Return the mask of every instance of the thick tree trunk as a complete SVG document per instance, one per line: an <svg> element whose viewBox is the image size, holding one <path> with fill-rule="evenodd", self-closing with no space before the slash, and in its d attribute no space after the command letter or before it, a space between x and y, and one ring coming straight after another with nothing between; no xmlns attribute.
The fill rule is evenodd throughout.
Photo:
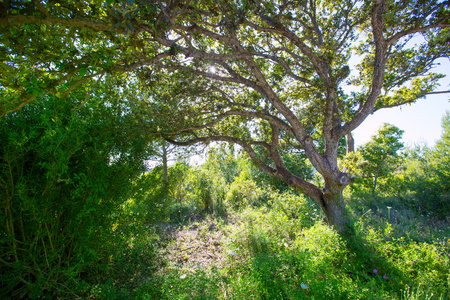
<svg viewBox="0 0 450 300"><path fill-rule="evenodd" d="M326 173L322 174L325 180L325 185L323 189L321 189L315 185L308 182L296 176L287 170L278 153L274 151L272 154L272 158L277 164L278 162L276 169L264 168L260 165L258 166L263 170L272 175L281 179L290 186L305 194L318 204L326 216L328 224L334 228L338 233L346 237L350 231L350 221L342 194L344 188L353 182L349 176L349 175L338 170L337 167L328 169Z"/></svg>
<svg viewBox="0 0 450 300"><path fill-rule="evenodd" d="M344 236L349 233L350 225L350 221L348 213L346 209L344 200L342 195L342 191L332 192L328 191L323 194L323 206L321 207L327 219L328 224L334 228L339 233Z"/></svg>
<svg viewBox="0 0 450 300"><path fill-rule="evenodd" d="M325 186L323 190L312 184L307 182L287 171L284 167L279 167L273 175L285 181L290 186L305 194L318 204L326 217L328 224L334 228L337 232L343 236L347 236L349 234L351 227L350 220L342 194L345 187L351 183L351 179L349 178L348 174L340 172L336 176L330 177L325 181Z"/></svg>

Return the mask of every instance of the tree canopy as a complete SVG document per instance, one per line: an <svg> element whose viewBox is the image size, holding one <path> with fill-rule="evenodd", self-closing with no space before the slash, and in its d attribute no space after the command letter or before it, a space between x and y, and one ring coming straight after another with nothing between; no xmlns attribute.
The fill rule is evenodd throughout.
<svg viewBox="0 0 450 300"><path fill-rule="evenodd" d="M3 9L0 21L1 83L1 116L16 111L44 92L60 97L70 94L73 88L83 82L87 83L86 99L106 73L118 74L126 72L128 81L138 87L133 96L140 106L140 113L137 117L142 126L176 144L187 145L201 142L224 141L240 145L261 170L282 180L306 194L322 208L329 222L342 232L346 231L347 218L341 193L352 181L350 176L338 168L339 151L343 138L354 130L375 110L414 102L434 90L441 75L430 72L436 59L449 56L450 18L448 1L343 0L339 1L316 0L280 1L248 0L235 1L215 0L184 0L150 1L146 0L24 1L2 1ZM318 187L288 169L283 160L283 152L288 150L303 154L324 178L324 187ZM359 62L354 68L351 58L357 58Z"/></svg>

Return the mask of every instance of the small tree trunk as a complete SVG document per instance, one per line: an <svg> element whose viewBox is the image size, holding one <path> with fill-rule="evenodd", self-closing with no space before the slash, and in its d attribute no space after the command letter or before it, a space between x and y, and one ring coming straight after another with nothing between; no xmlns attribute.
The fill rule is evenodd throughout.
<svg viewBox="0 0 450 300"><path fill-rule="evenodd" d="M375 191L377 183L377 181L379 170L381 166L381 165L380 163L377 167L374 179L374 185L372 190L372 194L373 196L375 195Z"/></svg>
<svg viewBox="0 0 450 300"><path fill-rule="evenodd" d="M163 169L163 179L164 195L167 199L168 180L168 170L167 155L167 151L165 143L163 143L162 146L162 151Z"/></svg>
<svg viewBox="0 0 450 300"><path fill-rule="evenodd" d="M347 149L347 153L351 153L354 152L354 147L355 149L354 143L354 139L351 133L351 132L346 135Z"/></svg>
<svg viewBox="0 0 450 300"><path fill-rule="evenodd" d="M167 158L167 154L165 145L163 145L163 177L163 181L166 186L168 179L168 171Z"/></svg>

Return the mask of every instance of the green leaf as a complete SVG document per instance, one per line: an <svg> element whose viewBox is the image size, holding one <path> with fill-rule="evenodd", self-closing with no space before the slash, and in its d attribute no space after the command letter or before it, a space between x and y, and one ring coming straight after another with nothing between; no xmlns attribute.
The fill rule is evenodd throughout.
<svg viewBox="0 0 450 300"><path fill-rule="evenodd" d="M14 68L13 68L7 64L6 64L2 62L0 62L0 68L4 70L4 71L8 73L12 73L14 72Z"/></svg>
<svg viewBox="0 0 450 300"><path fill-rule="evenodd" d="M113 31L115 28L120 27L124 24L122 22L118 22L120 23L117 23L111 26L110 30Z"/></svg>
<svg viewBox="0 0 450 300"><path fill-rule="evenodd" d="M126 21L128 22L125 22L126 25L128 29L132 32L136 31L135 30L135 29L130 22Z"/></svg>
<svg viewBox="0 0 450 300"><path fill-rule="evenodd" d="M80 76L84 76L87 72L87 68L83 68L85 67L81 68L80 67L79 72Z"/></svg>

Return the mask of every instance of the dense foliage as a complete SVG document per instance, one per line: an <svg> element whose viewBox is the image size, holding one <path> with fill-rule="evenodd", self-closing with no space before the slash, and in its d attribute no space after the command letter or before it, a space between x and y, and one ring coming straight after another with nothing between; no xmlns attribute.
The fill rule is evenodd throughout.
<svg viewBox="0 0 450 300"><path fill-rule="evenodd" d="M301 191L319 205L331 225L342 234L348 233L350 222L341 194L352 181L349 174L340 169L338 163L342 143L375 110L411 103L433 91L443 75L432 73L435 60L449 56L449 3L445 1L344 0L332 1L244 0L240 1L168 0L161 1L69 0L28 1L9 0L1 3L2 13L0 20L0 51L5 59L0 64L3 74L1 78L0 116L17 111L44 93L57 96L70 94L72 88L83 82L91 86L108 74L131 73L130 82L138 87L134 100L140 108L143 126L174 143L187 145L215 141L224 141L241 146L260 170ZM308 157L311 165L324 180L318 186L306 176L298 176L298 170L289 165L293 154ZM356 57L359 62L353 67L351 59Z"/></svg>
<svg viewBox="0 0 450 300"><path fill-rule="evenodd" d="M450 162L449 158L450 142L450 114L448 111L442 122L442 126L443 132L440 140L438 140L433 148L426 147L418 147L408 152L408 158L405 166L406 170L398 175L400 177L396 179L398 183L397 186L403 186L402 192L409 192L409 198L412 204L420 213L443 219L448 219L448 212L450 208L450 175L449 170Z"/></svg>
<svg viewBox="0 0 450 300"><path fill-rule="evenodd" d="M443 209L448 209L445 180L432 170L443 172L446 167L445 158L433 159L440 150L448 146L448 114L443 122L444 134L433 149L409 150L400 168L381 179L375 197L362 181L348 198L347 204L354 223L354 233L351 239L341 237L323 223L323 215L314 202L290 189L271 182L271 178L261 177L244 153L222 145L210 149L206 162L201 166L191 166L181 161L168 167L168 182L164 183L162 166L158 166L136 178L145 156L139 143L114 148L133 155L136 161L110 157L112 143L100 140L108 123L108 136L116 134L107 120L112 119L119 128L126 128L127 118L117 105L98 105L96 110L86 108L76 111L59 99L47 98L28 109L4 119L6 124L23 124L19 127L2 126L2 137L16 137L3 145L2 184L11 182L7 166L22 167L18 177L11 178L18 184L3 191L11 202L1 202L6 211L12 214L2 216L2 249L6 249L2 258L2 295L36 298L41 296L66 298L91 297L102 299L247 299L251 298L302 299L446 299L448 295L450 268L448 256L449 229ZM220 256L216 267L203 267L191 259L199 251ZM198 232L198 237L177 250L175 240L183 231ZM58 161L64 156L51 154L70 150L74 155L69 157L70 168L56 168L68 165ZM19 146L13 142L19 141L19 132L36 133ZM423 194L432 182L441 183L433 186L433 196ZM10 216L17 234L11 235L9 221ZM61 138L55 146L52 142L54 136ZM55 117L66 125L60 128ZM172 255L181 255L181 260L173 259ZM187 236L180 235L182 241L187 241ZM51 139L46 139L48 132L53 134ZM198 248L197 244L206 244L205 248ZM92 137L98 143L88 143ZM138 135L139 128L131 127Z"/></svg>
<svg viewBox="0 0 450 300"><path fill-rule="evenodd" d="M434 211L430 208L427 215L418 207L413 182L407 179L411 174L424 172L420 166L413 167L413 156L407 156L399 168L381 178L377 195L371 195L372 185L366 188L364 182L357 183L353 194L347 194L349 208L354 224L353 238L344 238L323 224L323 215L315 204L309 199L283 187L278 188L251 171L256 168L250 164L243 154L226 147L222 146L210 149L207 161L200 167L189 167L179 164L169 168L169 174L183 166L183 179L175 184L183 186L184 196L169 204L169 218L165 224L182 224L168 245L164 239L160 246L169 258L157 276L152 277L140 290L140 297L155 299L382 299L447 299L448 295L450 268L448 245L449 223L437 220L438 210ZM219 266L204 266L205 261L198 261L197 256L202 253L208 256L219 255ZM212 209L206 209L199 200L204 193L212 195ZM445 190L435 190L441 201L445 199ZM400 178L404 178L399 189L393 189L391 184L399 184ZM197 231L197 238L189 241L189 234ZM206 185L201 180L206 173L210 183ZM416 185L426 186L426 182L415 181ZM444 138L436 144L442 148ZM196 194L200 188L206 190L201 194ZM224 248L214 248L217 242ZM156 231L165 237L165 231ZM193 176L199 176L199 180L192 180ZM437 199L427 201L433 203Z"/></svg>
<svg viewBox="0 0 450 300"><path fill-rule="evenodd" d="M426 146L403 150L401 129L385 124L365 146L353 151L351 133L375 110L408 104L433 92L443 75L432 73L435 60L449 55L449 1L330 0L160 0L2 0L0 10L0 297L15 299L353 299L448 299L450 287L449 238L450 180L450 112L443 119L443 136L432 149ZM210 144L205 164L192 166L185 159L169 165L174 145L192 145L200 143ZM163 163L146 171L146 160L160 157Z"/></svg>
<svg viewBox="0 0 450 300"><path fill-rule="evenodd" d="M80 90L81 97L60 98L52 96L41 96L34 104L0 119L0 195L2 211L1 218L1 283L2 295L11 293L15 297L37 297L49 293L64 296L71 295L77 279L89 268L101 268L102 260L107 259L116 243L112 226L120 216L119 207L129 197L132 180L144 170L143 159L147 156L149 149L143 134L134 124L133 116L125 111L126 103L112 91L103 90L102 95L96 94L96 99L82 107L78 107L83 100L84 92Z"/></svg>

